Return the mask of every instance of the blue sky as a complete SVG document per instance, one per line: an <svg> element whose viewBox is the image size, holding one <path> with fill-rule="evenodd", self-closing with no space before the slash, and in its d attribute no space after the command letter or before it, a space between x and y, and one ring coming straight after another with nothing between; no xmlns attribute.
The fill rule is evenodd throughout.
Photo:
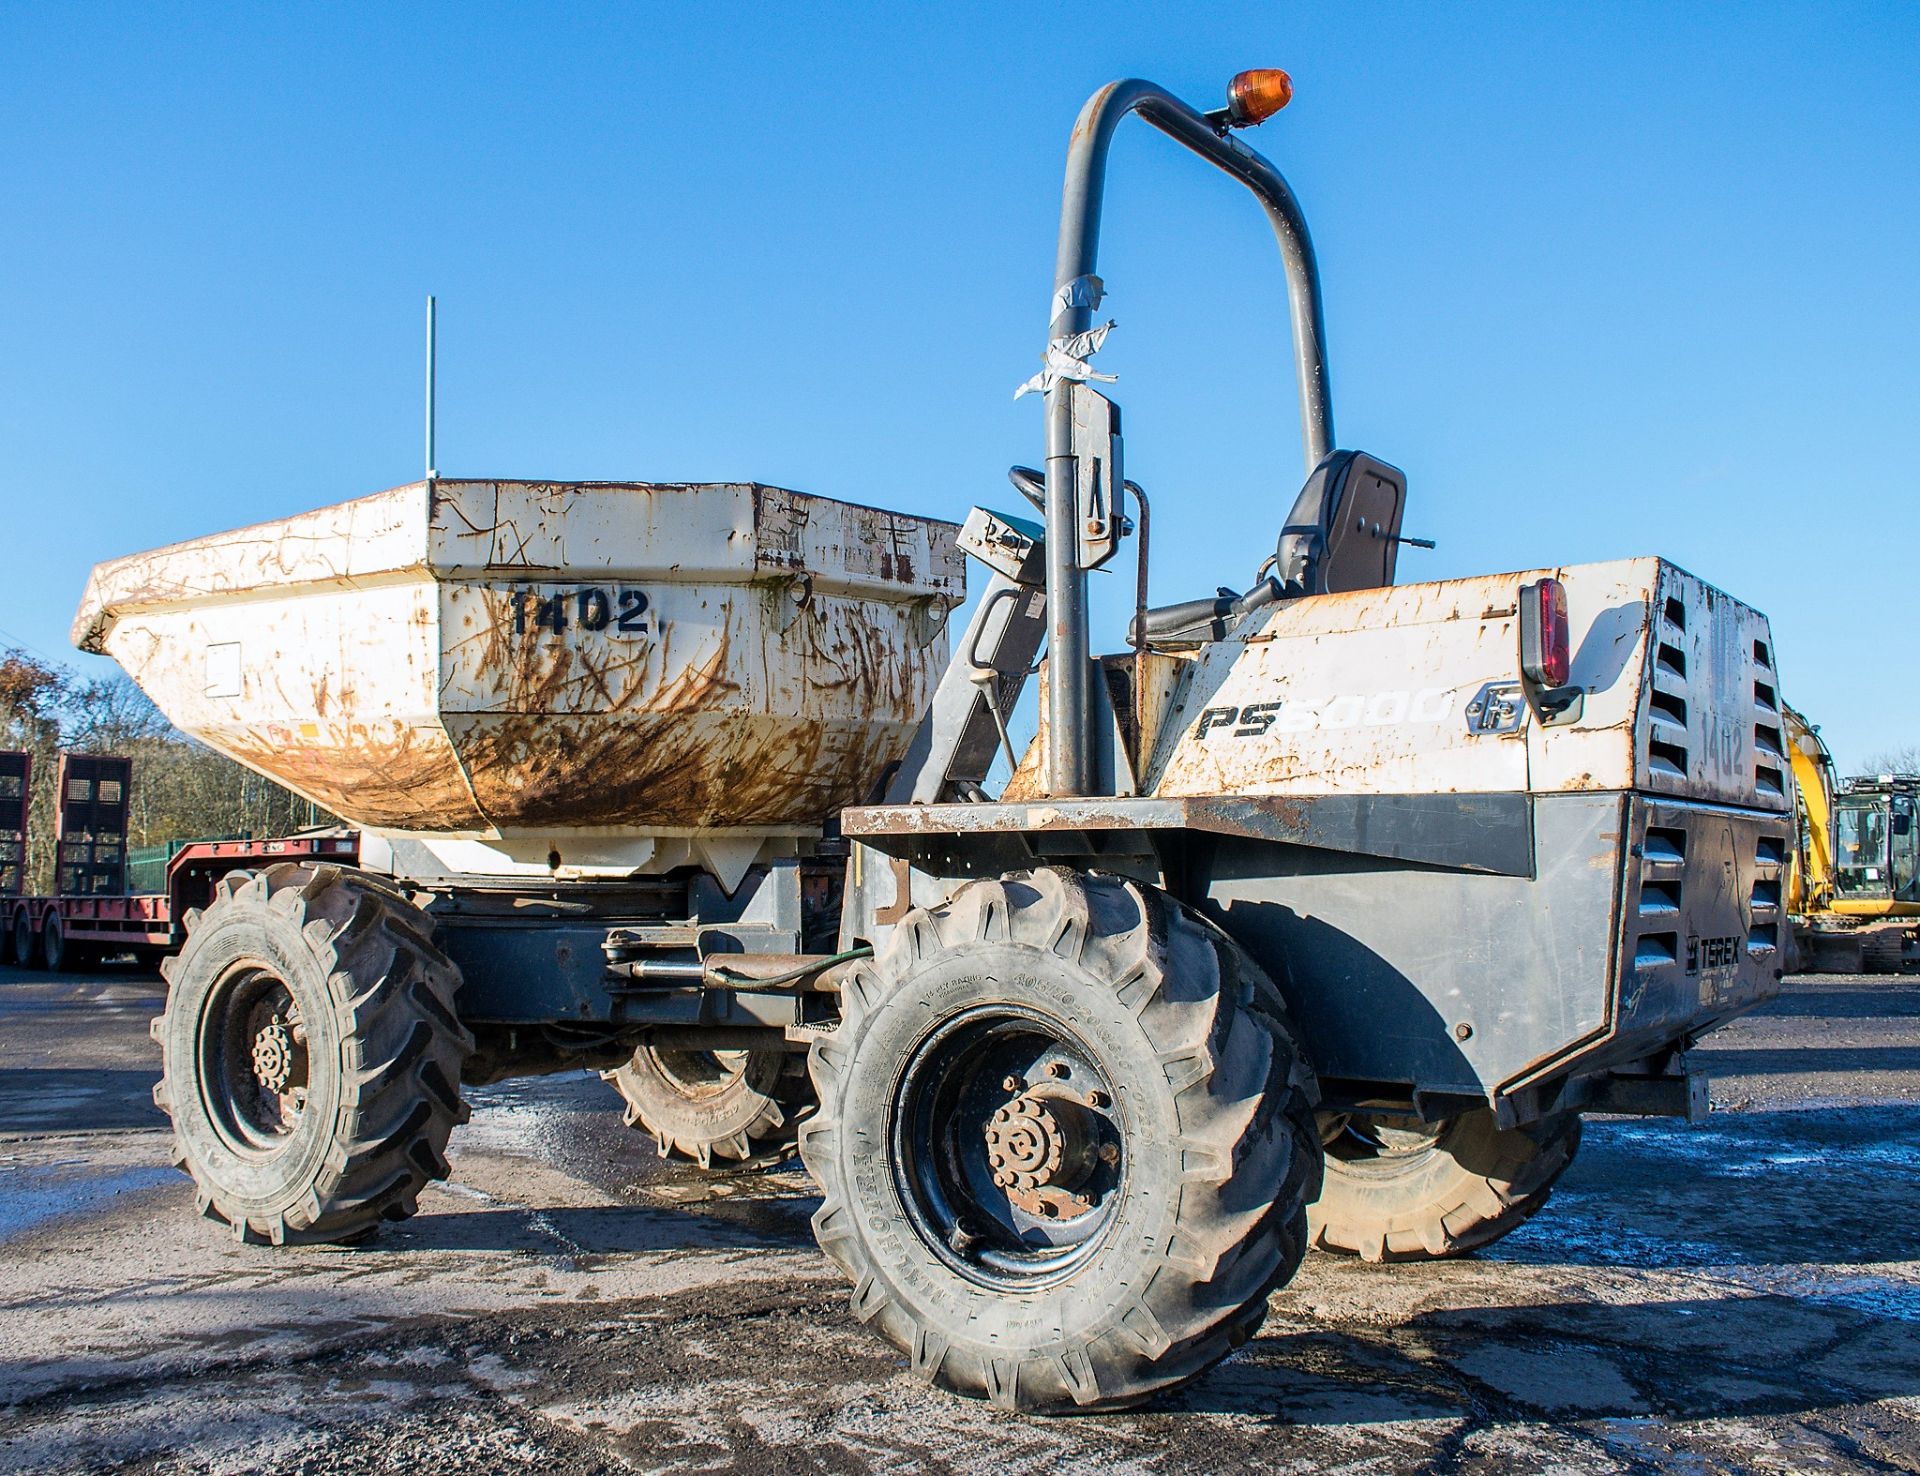
<svg viewBox="0 0 1920 1476"><path fill-rule="evenodd" d="M456 474L763 481L956 518L975 500L1008 506L1003 467L1041 455L1038 401L1011 399L1043 342L1066 133L1084 96L1114 76L1147 75L1208 106L1239 67L1278 64L1295 74L1296 102L1252 138L1292 179L1315 235L1325 281L1338 438L1408 469L1411 530L1441 543L1402 558L1404 579L1660 552L1772 615L1787 696L1821 723L1844 765L1920 736L1920 501L1911 440L1920 418L1920 6L1900 5L737 7L87 7L40 4L0 9L0 494L9 515L0 638L83 664L64 641L92 561L381 489L420 472L420 306L441 297L441 471ZM1118 143L1101 262L1119 328L1101 357L1127 413L1129 471L1156 496L1156 600L1246 583L1297 489L1301 468L1281 279L1264 222L1239 190L1137 124ZM1118 645L1127 579L1098 579L1106 645Z"/></svg>

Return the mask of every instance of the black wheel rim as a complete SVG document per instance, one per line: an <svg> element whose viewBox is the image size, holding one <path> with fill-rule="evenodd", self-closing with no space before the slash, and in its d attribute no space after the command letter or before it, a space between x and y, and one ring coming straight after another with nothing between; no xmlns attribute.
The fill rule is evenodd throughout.
<svg viewBox="0 0 1920 1476"><path fill-rule="evenodd" d="M1118 1216L1127 1186L1126 1132L1111 1083L1094 1053L1063 1022L1021 1007L994 1004L967 1011L942 1023L911 1052L895 1083L891 1130L896 1188L917 1234L942 1261L967 1279L998 1290L1032 1288L1065 1278L1092 1256Z"/></svg>
<svg viewBox="0 0 1920 1476"><path fill-rule="evenodd" d="M296 1130L307 1105L309 1078L306 1029L287 983L265 967L244 964L232 969L210 990L202 1015L199 1039L202 1090L210 1121L227 1146L244 1157L269 1157L283 1149Z"/></svg>

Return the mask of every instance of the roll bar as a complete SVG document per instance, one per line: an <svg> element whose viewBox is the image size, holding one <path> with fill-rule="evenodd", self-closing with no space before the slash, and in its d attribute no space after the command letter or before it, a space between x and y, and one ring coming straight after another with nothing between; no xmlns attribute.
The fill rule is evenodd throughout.
<svg viewBox="0 0 1920 1476"><path fill-rule="evenodd" d="M1049 349L1091 328L1098 297L1082 280L1094 276L1109 147L1117 124L1131 112L1246 186L1263 205L1278 240L1287 281L1306 468L1309 474L1335 446L1324 346L1325 332L1317 267L1305 222L1289 185L1269 161L1228 133L1225 114L1204 115L1150 81L1129 79L1113 82L1093 95L1081 110L1070 140L1062 208ZM1047 792L1060 796L1086 795L1093 784L1092 686L1085 571L1078 563L1070 381L1058 378L1046 391L1046 458L1047 584L1049 669L1045 774Z"/></svg>

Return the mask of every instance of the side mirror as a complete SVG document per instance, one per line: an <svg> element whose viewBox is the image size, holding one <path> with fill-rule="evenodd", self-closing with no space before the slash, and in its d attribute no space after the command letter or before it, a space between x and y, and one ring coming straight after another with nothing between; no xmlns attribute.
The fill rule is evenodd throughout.
<svg viewBox="0 0 1920 1476"><path fill-rule="evenodd" d="M1097 569L1112 560L1121 539L1131 528L1118 502L1124 483L1119 407L1083 382L1071 383L1072 447L1076 470L1075 525L1076 562L1081 569Z"/></svg>

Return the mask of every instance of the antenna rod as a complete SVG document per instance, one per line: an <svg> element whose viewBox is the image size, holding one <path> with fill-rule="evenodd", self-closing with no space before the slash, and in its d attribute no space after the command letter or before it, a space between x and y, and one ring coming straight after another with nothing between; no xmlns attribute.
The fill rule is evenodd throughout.
<svg viewBox="0 0 1920 1476"><path fill-rule="evenodd" d="M436 298L429 294L426 305L425 433L426 478L431 481L437 477L435 440L436 384Z"/></svg>

